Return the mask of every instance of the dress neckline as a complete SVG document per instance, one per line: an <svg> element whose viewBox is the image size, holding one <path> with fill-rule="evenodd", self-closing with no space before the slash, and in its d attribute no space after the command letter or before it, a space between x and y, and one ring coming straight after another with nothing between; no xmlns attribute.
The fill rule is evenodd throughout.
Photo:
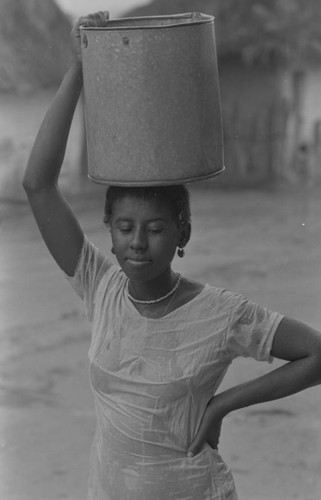
<svg viewBox="0 0 321 500"><path fill-rule="evenodd" d="M165 320L174 315L178 312L191 305L195 301L196 301L207 291L210 286L209 284L205 284L200 292L191 299L173 310L158 318L154 318L142 315L134 305L131 301L126 293L126 280L124 277L123 284L123 288L122 293L124 302L129 309L141 319L147 321L156 322Z"/></svg>

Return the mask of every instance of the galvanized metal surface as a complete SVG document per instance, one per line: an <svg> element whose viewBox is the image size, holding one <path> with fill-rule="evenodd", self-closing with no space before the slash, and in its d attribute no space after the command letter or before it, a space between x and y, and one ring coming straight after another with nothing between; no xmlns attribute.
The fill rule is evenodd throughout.
<svg viewBox="0 0 321 500"><path fill-rule="evenodd" d="M223 146L220 101L213 17L196 13L189 13L181 15L123 19L110 21L107 28L81 28L89 169L89 177L98 183L128 185L161 185L182 183L212 177L223 170Z"/></svg>

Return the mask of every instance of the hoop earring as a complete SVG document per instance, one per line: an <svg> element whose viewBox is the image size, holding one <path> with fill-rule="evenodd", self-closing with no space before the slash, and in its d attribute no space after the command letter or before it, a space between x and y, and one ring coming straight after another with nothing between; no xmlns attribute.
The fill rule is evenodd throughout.
<svg viewBox="0 0 321 500"><path fill-rule="evenodd" d="M185 255L185 250L182 248L178 248L177 253L177 254L179 258L183 258Z"/></svg>

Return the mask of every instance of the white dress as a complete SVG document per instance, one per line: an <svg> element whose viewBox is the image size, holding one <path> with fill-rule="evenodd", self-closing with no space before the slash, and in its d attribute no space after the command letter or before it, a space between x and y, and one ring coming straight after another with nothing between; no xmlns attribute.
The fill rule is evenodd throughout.
<svg viewBox="0 0 321 500"><path fill-rule="evenodd" d="M237 500L232 473L217 451L206 444L199 454L192 458L186 456L187 449L196 433L208 401L217 390L232 360L238 356L250 356L260 360L271 361L270 353L273 337L282 316L266 309L238 294L206 285L200 294L188 303L159 319L142 318L126 294L126 277L121 269L110 263L86 238L75 275L68 280L84 302L86 314L92 325L92 339L89 352L91 385L94 397L97 419L96 431L91 451L88 500Z"/></svg>

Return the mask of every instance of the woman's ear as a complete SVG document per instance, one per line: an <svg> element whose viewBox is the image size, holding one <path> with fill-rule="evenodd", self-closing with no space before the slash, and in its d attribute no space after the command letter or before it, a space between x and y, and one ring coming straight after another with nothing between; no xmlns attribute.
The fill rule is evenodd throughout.
<svg viewBox="0 0 321 500"><path fill-rule="evenodd" d="M183 224L181 228L181 233L178 246L181 248L183 248L186 246L190 239L191 235L191 226L190 222L187 222Z"/></svg>

